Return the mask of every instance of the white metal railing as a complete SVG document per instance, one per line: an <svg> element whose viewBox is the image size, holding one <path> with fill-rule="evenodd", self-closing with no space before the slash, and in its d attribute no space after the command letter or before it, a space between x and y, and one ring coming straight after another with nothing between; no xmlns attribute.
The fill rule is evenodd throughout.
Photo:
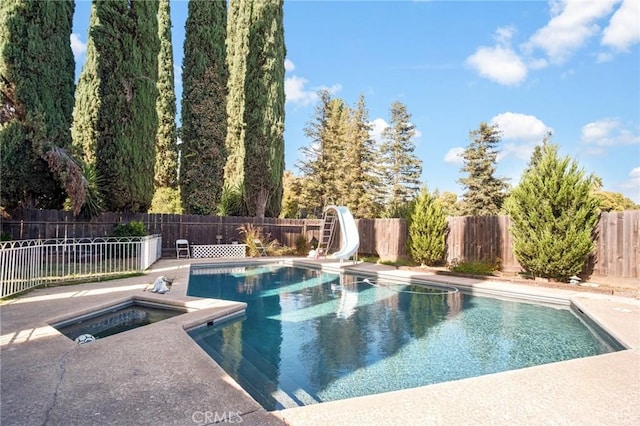
<svg viewBox="0 0 640 426"><path fill-rule="evenodd" d="M0 297L6 297L40 285L60 281L77 280L112 274L143 271L161 257L162 236L158 235L139 237L108 237L69 239L25 240L0 242Z"/></svg>

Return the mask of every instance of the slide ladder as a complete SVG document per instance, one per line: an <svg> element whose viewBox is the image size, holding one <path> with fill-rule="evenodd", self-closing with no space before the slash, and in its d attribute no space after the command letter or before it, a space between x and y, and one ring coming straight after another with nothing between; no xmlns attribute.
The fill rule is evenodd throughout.
<svg viewBox="0 0 640 426"><path fill-rule="evenodd" d="M334 236L334 232L337 220L337 216L335 210L329 209L331 210L325 210L323 218L323 223L321 231L320 240L318 245L317 250L318 255L326 257L333 241Z"/></svg>

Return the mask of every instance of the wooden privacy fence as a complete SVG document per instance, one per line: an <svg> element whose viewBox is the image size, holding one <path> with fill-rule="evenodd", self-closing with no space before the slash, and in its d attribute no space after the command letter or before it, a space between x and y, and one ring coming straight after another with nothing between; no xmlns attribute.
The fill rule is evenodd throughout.
<svg viewBox="0 0 640 426"><path fill-rule="evenodd" d="M447 261L451 263L454 259L471 261L476 260L492 260L499 258L505 271L517 272L522 269L513 252L513 240L509 232L510 220L509 216L492 216L478 217L448 217L449 229L447 239ZM627 278L640 278L640 210L629 210L631 211L602 213L595 231L595 251L589 273L594 275Z"/></svg>
<svg viewBox="0 0 640 426"><path fill-rule="evenodd" d="M228 243L234 240L242 241L238 228L246 223L262 227L269 240L276 239L283 245L295 247L297 238L303 235L306 241L320 238L321 219L292 219L202 216L194 215L105 213L91 221L74 218L70 212L47 210L17 210L9 212L11 217L2 221L2 231L15 239L77 238L109 236L117 224L138 220L144 223L150 234L161 234L165 256L175 252L175 239L186 238L192 244L205 244ZM513 241L509 231L510 221L508 216L496 216L478 217L449 217L446 260L450 262L456 259L460 261L491 260L499 258L505 271L518 272L521 268L513 252ZM622 212L602 213L596 232L596 249L592 270L594 275L640 278L640 210ZM385 259L394 260L406 256L407 226L403 219L361 219L356 221L360 234L360 254L376 254ZM336 237L335 246L340 243Z"/></svg>
<svg viewBox="0 0 640 426"><path fill-rule="evenodd" d="M596 249L594 258L593 275L640 278L640 209L630 211L604 213L601 216L596 231Z"/></svg>
<svg viewBox="0 0 640 426"><path fill-rule="evenodd" d="M460 217L448 217L447 249L446 260L449 263L457 261L494 261L499 258L504 271L519 272L521 268L513 252L513 241L509 232L510 220L509 216L464 216Z"/></svg>
<svg viewBox="0 0 640 426"><path fill-rule="evenodd" d="M162 234L163 250L165 255L175 254L175 240L180 239L187 239L191 245L224 244L244 240L238 228L247 224L262 228L269 241L276 239L283 245L295 248L297 239L302 235L308 243L314 238L319 241L322 219L290 219L243 217L228 217L168 214L145 214L105 213L92 220L76 218L69 212L54 210L43 210L22 209L9 212L11 218L2 220L2 231L14 240L64 238L106 237L112 235L115 225L137 221L142 221L150 234ZM405 256L406 226L405 222L397 219L361 219L357 220L361 241L359 252L363 254L378 254L383 257L393 259ZM334 249L339 247L339 238L335 238Z"/></svg>

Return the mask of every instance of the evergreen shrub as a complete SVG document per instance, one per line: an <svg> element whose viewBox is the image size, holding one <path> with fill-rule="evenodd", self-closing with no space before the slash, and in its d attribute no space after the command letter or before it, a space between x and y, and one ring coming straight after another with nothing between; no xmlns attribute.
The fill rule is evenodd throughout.
<svg viewBox="0 0 640 426"><path fill-rule="evenodd" d="M411 257L417 262L424 265L434 265L443 262L446 246L447 222L440 202L424 188L417 198L411 217L409 225L409 235L408 250Z"/></svg>

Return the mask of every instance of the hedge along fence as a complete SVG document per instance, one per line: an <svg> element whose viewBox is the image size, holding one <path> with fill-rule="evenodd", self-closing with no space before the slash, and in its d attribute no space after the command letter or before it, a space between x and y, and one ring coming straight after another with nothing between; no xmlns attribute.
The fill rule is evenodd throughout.
<svg viewBox="0 0 640 426"><path fill-rule="evenodd" d="M105 213L91 221L75 218L68 212L53 210L10 210L10 219L2 219L2 231L15 239L76 238L109 236L117 224L140 220L145 224L150 234L162 234L164 255L175 254L175 239L186 238L193 244L215 244L220 234L222 243L230 243L233 239L242 240L237 227L248 223L262 227L269 240L276 239L283 245L294 247L297 238L303 234L307 242L314 238L319 240L322 221L318 219L285 219L269 218L200 216L194 215ZM510 221L508 216L494 216L478 217L449 217L446 261L457 259L461 261L492 260L499 258L505 271L518 272L521 268L513 253L513 241L509 231ZM640 277L640 210L622 212L602 213L596 232L596 250L592 267L593 274L604 276L634 278ZM361 219L356 221L360 232L360 254L376 254L385 259L393 260L406 257L407 225L403 219ZM339 236L333 242L336 249L339 244Z"/></svg>

